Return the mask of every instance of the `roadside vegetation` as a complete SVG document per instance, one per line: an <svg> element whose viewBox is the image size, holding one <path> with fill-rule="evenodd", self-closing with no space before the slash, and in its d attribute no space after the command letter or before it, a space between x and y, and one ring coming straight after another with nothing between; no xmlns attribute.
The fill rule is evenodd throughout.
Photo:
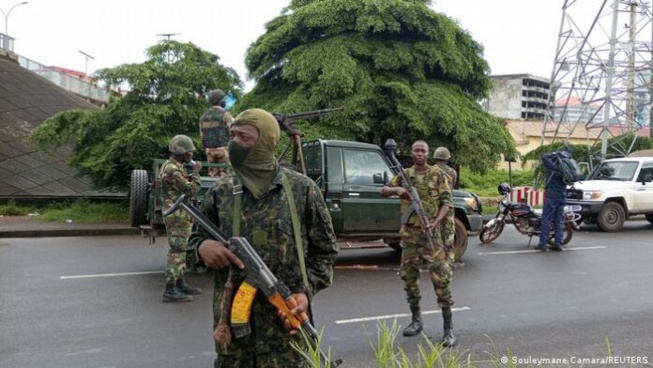
<svg viewBox="0 0 653 368"><path fill-rule="evenodd" d="M75 222L88 223L117 222L124 222L128 221L128 202L91 202L84 199L80 199L73 202L51 202L43 204L34 204L24 205L15 203L13 200L4 204L0 204L0 216L30 216L42 221L62 221L71 220Z"/></svg>
<svg viewBox="0 0 653 368"><path fill-rule="evenodd" d="M76 222L92 223L97 222L127 222L129 218L129 211L128 202L95 202L82 199L72 202L51 202L39 204L18 204L12 200L0 205L0 216L34 216L40 220L47 221L63 221L70 219ZM496 209L496 203L499 198L496 187L502 182L509 182L509 173L505 170L488 170L482 174L463 168L461 172L461 189L475 193L483 199L484 213L494 213ZM534 170L526 170L524 171L513 171L511 175L513 187L518 186L533 186Z"/></svg>
<svg viewBox="0 0 653 368"><path fill-rule="evenodd" d="M468 350L457 347L447 348L429 339L427 335L422 333L420 340L416 343L411 339L409 350L396 341L400 331L400 326L395 319L389 327L384 321L376 324L376 341L372 341L373 332L365 331L370 338L370 346L376 356L376 368L468 368L481 367L514 368L519 366L534 367L553 367L568 366L569 358L564 356L556 357L545 356L540 359L529 357L519 357L513 354L509 347L498 347L490 337L486 335L488 340L487 347L482 354L475 355ZM304 353L299 346L295 346L304 356L312 368L328 367L340 357L322 342L321 333L317 343L325 352L328 358L327 365L320 361L320 354L318 350L312 349ZM587 364L600 364L609 367L618 366L609 361L615 357L610 341L606 336L604 342L603 352L592 358L578 358L588 360ZM355 362L345 362L342 366L353 367L357 366ZM583 363L578 363L583 367Z"/></svg>

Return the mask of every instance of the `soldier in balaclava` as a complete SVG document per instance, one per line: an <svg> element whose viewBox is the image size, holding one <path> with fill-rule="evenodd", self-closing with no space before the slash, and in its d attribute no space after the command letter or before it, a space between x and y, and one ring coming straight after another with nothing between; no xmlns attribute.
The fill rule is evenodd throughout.
<svg viewBox="0 0 653 368"><path fill-rule="evenodd" d="M229 164L229 159L227 146L229 138L229 128L233 121L231 114L225 109L226 103L225 99L226 95L222 90L217 89L210 93L208 99L211 106L200 118L199 122L200 128L200 134L207 158L208 163L212 163ZM223 176L227 171L225 167L209 167L209 176Z"/></svg>
<svg viewBox="0 0 653 368"><path fill-rule="evenodd" d="M230 128L229 158L235 175L217 179L206 195L201 210L225 235L245 237L279 280L286 284L297 304L292 313L310 312L309 305L315 294L331 284L333 276L333 264L337 255L336 239L329 212L318 186L305 175L279 165L275 157L276 147L280 137L279 124L273 115L262 109L249 109L238 114ZM229 316L235 292L243 280L236 271L242 267L242 262L223 244L215 240L202 228L197 228L189 242L191 262L199 269L214 268L214 335L217 350L216 367L306 367L306 362L300 353L293 348L292 343L305 343L300 334L287 332L283 321L265 298L257 296L251 306L250 321L252 333L240 338L231 335Z"/></svg>

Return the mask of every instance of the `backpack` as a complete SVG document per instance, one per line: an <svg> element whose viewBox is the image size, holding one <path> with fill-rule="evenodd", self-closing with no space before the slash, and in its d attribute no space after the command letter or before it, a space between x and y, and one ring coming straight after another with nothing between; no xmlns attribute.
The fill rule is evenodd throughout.
<svg viewBox="0 0 653 368"><path fill-rule="evenodd" d="M558 166L561 170L563 174L563 181L568 185L572 185L577 182L582 180L584 177L577 163L571 156L569 153L562 151L564 152L557 152L555 156Z"/></svg>

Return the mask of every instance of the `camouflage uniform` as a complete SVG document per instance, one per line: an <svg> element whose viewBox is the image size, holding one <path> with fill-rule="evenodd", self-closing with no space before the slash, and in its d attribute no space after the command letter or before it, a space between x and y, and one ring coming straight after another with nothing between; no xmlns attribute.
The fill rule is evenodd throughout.
<svg viewBox="0 0 653 368"><path fill-rule="evenodd" d="M317 292L329 286L333 277L333 266L337 253L336 239L328 209L317 185L308 177L285 168L281 168L274 176L270 190L256 201L243 186L240 236L246 237L273 273L288 286L292 293L305 293L310 301ZM305 367L305 359L290 346L290 341L302 341L299 335L291 336L285 329L274 308L258 291L252 307L250 323L253 333L239 339L233 337L229 346L216 345L217 357L214 367ZM227 236L232 236L234 196L234 176L228 176L217 180L207 193L202 206L203 213ZM307 291L304 287L295 244L289 207L281 182L281 171L287 177L291 185L300 222L306 268L309 283ZM226 268L214 272L214 329L220 318L220 307L228 272ZM197 226L190 239L189 265L195 265L199 271L206 270L197 252L197 247L203 240L212 237L203 229ZM243 278L234 277L234 288L238 288Z"/></svg>
<svg viewBox="0 0 653 368"><path fill-rule="evenodd" d="M443 308L452 306L453 302L449 288L453 275L453 232L451 232L453 223L453 213L451 212L440 225L433 230L434 249L429 249L427 237L422 230L421 223L416 215L411 216L408 224L403 225L401 229L402 241L402 253L400 271L400 276L404 281L408 304L412 308L418 308L421 299L419 285L420 265L425 262L428 267L429 275L434 287L439 306ZM422 174L416 174L413 168L405 169L406 175L416 189L430 220L436 219L439 209L443 206L453 207L453 201L451 191L444 172L437 167L427 165L426 171ZM393 187L406 186L402 181L401 175L396 175L389 184ZM402 200L401 211L405 212L410 204L410 200ZM442 241L445 234L447 241Z"/></svg>
<svg viewBox="0 0 653 368"><path fill-rule="evenodd" d="M452 248L454 244L455 228L453 207L451 211L451 216L447 216L447 220L450 222L449 227L445 228L442 232L443 242L446 244L451 244ZM453 190L457 185L457 172L453 168L449 166L445 163L437 163L436 166L442 169L446 175L451 189ZM451 251L451 257L455 259L455 253Z"/></svg>
<svg viewBox="0 0 653 368"><path fill-rule="evenodd" d="M233 121L231 114L223 108L216 105L207 110L200 118L200 134L205 150L208 163L214 163L229 164L229 159L227 145L229 138L229 129ZM226 168L220 167L211 167L209 170L209 176L224 176L227 172Z"/></svg>
<svg viewBox="0 0 653 368"><path fill-rule="evenodd" d="M183 276L185 269L186 261L187 241L191 233L192 225L192 221L189 215L185 211L179 210L164 218L169 246L169 250L167 255L165 276L167 282L174 282ZM173 205L180 195L185 194L190 197L194 197L198 192L200 188L200 178L196 173L189 174L180 162L171 158L162 164L160 176L162 189L164 194L162 211L165 211Z"/></svg>

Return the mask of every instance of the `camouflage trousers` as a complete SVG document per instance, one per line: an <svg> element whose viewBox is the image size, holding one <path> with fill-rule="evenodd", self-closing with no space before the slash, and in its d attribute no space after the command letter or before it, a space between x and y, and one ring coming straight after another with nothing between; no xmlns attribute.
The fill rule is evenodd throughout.
<svg viewBox="0 0 653 368"><path fill-rule="evenodd" d="M438 304L441 308L453 306L453 302L449 286L453 278L454 253L451 246L444 246L443 237L449 238L449 231L436 231L434 235L434 249L428 248L428 239L418 227L412 231L405 232L402 241L402 253L400 271L400 276L404 282L404 290L406 291L407 301L410 307L418 307L421 299L419 281L421 264L426 264L437 299Z"/></svg>
<svg viewBox="0 0 653 368"><path fill-rule="evenodd" d="M227 147L217 147L215 148L206 148L206 153L208 163L214 163L229 164L229 156ZM216 177L221 177L226 175L228 170L226 167L209 167L209 176Z"/></svg>
<svg viewBox="0 0 653 368"><path fill-rule="evenodd" d="M165 274L166 282L173 282L180 278L184 275L186 267L186 255L188 240L190 236L192 227L192 222L188 215L181 211L177 211L164 219L169 247L166 259L166 267Z"/></svg>

